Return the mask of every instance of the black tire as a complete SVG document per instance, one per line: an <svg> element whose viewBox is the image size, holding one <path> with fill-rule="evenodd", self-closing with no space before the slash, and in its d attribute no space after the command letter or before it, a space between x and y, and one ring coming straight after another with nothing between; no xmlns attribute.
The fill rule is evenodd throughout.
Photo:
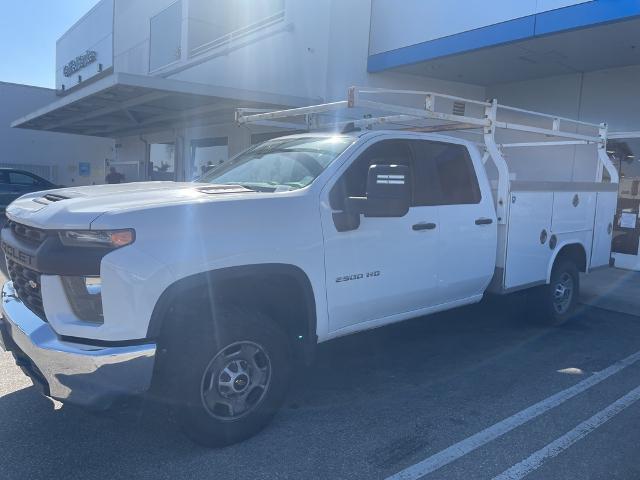
<svg viewBox="0 0 640 480"><path fill-rule="evenodd" d="M165 390L171 402L176 417L186 435L195 442L205 447L222 447L242 441L256 434L268 424L280 408L285 398L291 374L292 357L286 335L275 322L260 312L239 306L225 306L215 308L215 318L181 318L182 334L172 338L163 362L162 377ZM246 397L245 406L249 405L248 410L234 416L231 412L240 396ZM234 382L221 366L226 362L230 369L236 368L234 375L241 373ZM269 382L262 388L253 384L254 379L266 377ZM241 395L234 391L241 379L244 389ZM254 353L253 364L244 351L245 347ZM217 383L215 389L206 387ZM224 391L220 385L225 380Z"/></svg>
<svg viewBox="0 0 640 480"><path fill-rule="evenodd" d="M534 289L529 293L528 310L528 315L531 321L538 324L548 326L561 326L575 315L579 297L580 277L576 266L572 261L559 259L553 268L549 284Z"/></svg>

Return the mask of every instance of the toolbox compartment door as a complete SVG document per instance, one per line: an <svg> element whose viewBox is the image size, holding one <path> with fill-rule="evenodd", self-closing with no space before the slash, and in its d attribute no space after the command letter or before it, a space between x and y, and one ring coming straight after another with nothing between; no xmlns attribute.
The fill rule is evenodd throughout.
<svg viewBox="0 0 640 480"><path fill-rule="evenodd" d="M505 274L505 289L509 289L528 286L537 283L546 281L547 270L552 252L548 245L548 239L551 234L551 227L554 199L553 192L516 192L511 192L507 240Z"/></svg>

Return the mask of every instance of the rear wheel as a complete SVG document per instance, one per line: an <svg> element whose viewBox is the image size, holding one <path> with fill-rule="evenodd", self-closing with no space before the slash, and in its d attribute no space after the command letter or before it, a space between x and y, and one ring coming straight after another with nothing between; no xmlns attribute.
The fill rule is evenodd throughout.
<svg viewBox="0 0 640 480"><path fill-rule="evenodd" d="M170 388L170 395L173 400L175 413L186 435L199 444L211 447L226 446L249 438L266 426L279 409L285 397L291 370L291 357L286 336L276 323L261 313L253 310L234 306L216 308L215 319L208 319L192 324L197 326L191 333L187 342L174 342L167 358Z"/></svg>
<svg viewBox="0 0 640 480"><path fill-rule="evenodd" d="M579 273L575 264L567 260L560 260L554 266L549 284L539 287L532 291L529 300L529 314L536 323L553 326L561 325L571 318L575 313L579 296Z"/></svg>

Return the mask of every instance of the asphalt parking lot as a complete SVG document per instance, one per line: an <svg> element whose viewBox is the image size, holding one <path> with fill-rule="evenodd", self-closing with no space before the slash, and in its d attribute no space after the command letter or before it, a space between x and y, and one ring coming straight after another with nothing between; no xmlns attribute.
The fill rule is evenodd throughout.
<svg viewBox="0 0 640 480"><path fill-rule="evenodd" d="M5 352L0 354L0 479L117 479L121 478L186 479L198 478L229 479L277 478L288 479L383 479L387 478L472 479L639 479L640 411L640 392L640 325L639 317L584 306L577 319L556 330L524 324L518 302L490 302L345 338L322 346L314 366L297 375L284 409L263 433L244 443L219 450L206 450L187 441L160 408L131 409L117 414L96 416L75 408L57 405L42 397Z"/></svg>

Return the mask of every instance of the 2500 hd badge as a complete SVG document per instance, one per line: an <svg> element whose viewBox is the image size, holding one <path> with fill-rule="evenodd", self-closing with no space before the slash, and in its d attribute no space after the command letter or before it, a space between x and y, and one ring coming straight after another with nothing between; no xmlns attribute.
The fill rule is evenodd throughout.
<svg viewBox="0 0 640 480"><path fill-rule="evenodd" d="M370 278L379 277L382 273L379 271L370 272L363 274L364 273L359 274L355 274L337 277L336 279L336 283L348 282L349 281L360 280L366 278Z"/></svg>

